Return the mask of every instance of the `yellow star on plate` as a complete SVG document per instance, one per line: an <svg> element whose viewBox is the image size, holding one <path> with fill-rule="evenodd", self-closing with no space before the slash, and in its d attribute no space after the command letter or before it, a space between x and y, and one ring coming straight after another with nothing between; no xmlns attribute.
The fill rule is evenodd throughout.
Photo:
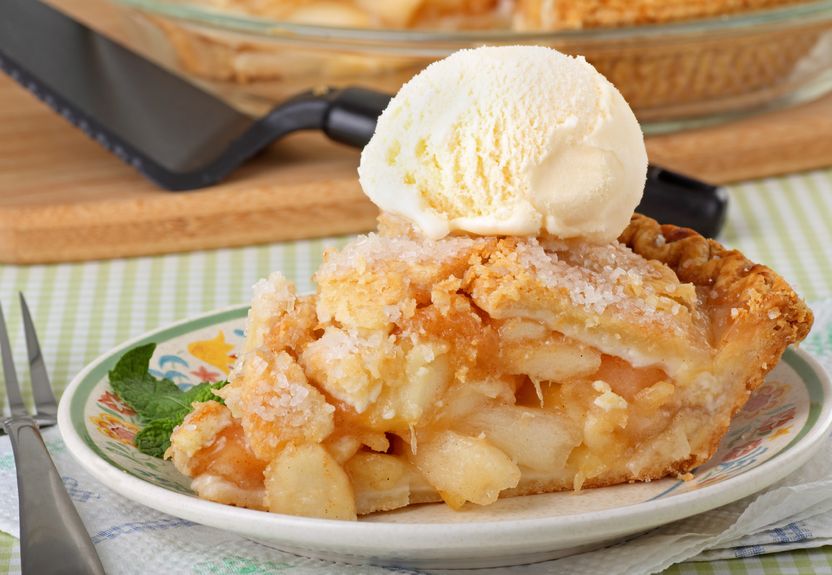
<svg viewBox="0 0 832 575"><path fill-rule="evenodd" d="M233 345L226 342L224 334L221 330L217 336L211 339L193 342L188 345L188 351L195 357L223 371L223 373L228 374L234 358L228 353L233 349Z"/></svg>
<svg viewBox="0 0 832 575"><path fill-rule="evenodd" d="M779 429L769 436L768 440L772 440L776 438L782 436L787 435L789 434L791 430L791 426L787 426L789 427L784 427Z"/></svg>

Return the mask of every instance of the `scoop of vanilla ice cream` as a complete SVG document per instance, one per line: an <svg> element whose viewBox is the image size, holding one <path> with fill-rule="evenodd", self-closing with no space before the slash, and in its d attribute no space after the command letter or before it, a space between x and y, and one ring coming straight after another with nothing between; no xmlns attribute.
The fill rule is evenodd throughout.
<svg viewBox="0 0 832 575"><path fill-rule="evenodd" d="M365 193L380 209L401 215L418 225L426 236L437 239L455 230L484 235L536 235L544 231L563 238L583 237L596 242L611 242L626 226L643 193L648 159L637 119L617 89L582 58L574 58L545 47L515 46L463 50L431 65L403 86L380 117L373 137L362 153L358 176Z"/></svg>

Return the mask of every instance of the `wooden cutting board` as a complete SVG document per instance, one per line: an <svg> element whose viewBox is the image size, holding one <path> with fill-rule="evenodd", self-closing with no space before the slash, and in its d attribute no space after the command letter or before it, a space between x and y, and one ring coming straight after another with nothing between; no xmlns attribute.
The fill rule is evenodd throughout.
<svg viewBox="0 0 832 575"><path fill-rule="evenodd" d="M228 181L209 189L183 193L162 192L5 77L0 77L0 263L38 263L132 256L241 245L365 231L374 227L376 210L360 192L356 173L359 152L330 142L317 134L298 134L278 143L234 174ZM811 104L714 128L648 139L651 162L720 183L832 165L832 96Z"/></svg>
<svg viewBox="0 0 832 575"><path fill-rule="evenodd" d="M357 182L358 151L330 143L320 136L298 134L280 142L233 174L228 181L207 190L175 193L162 191L4 77L0 81L0 263L31 263L93 259L153 254L354 232L373 228L376 210L364 197Z"/></svg>

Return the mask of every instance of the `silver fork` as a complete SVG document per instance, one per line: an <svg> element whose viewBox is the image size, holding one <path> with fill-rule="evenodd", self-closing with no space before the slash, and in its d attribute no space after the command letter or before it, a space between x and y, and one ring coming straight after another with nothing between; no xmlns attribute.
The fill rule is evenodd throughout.
<svg viewBox="0 0 832 575"><path fill-rule="evenodd" d="M36 406L36 416L31 416L24 405L18 383L1 304L0 309L0 349L8 401L11 415L1 421L3 428L10 438L16 462L20 516L21 566L24 575L80 575L105 573L88 533L78 514L50 457L38 428L56 425L57 403L53 394L28 306L21 292L20 298L30 367L33 395Z"/></svg>

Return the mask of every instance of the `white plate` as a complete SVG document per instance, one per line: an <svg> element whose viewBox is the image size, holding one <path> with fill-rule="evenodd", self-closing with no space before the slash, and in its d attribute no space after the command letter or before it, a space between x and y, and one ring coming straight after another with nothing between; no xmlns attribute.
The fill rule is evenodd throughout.
<svg viewBox="0 0 832 575"><path fill-rule="evenodd" d="M828 433L832 419L830 379L813 359L799 350L788 350L779 364L733 422L714 459L696 470L694 480L684 482L671 479L598 489L504 499L488 507L469 506L457 513L441 504L415 506L402 510L372 515L356 522L303 518L237 508L202 500L192 494L188 479L177 472L171 463L141 454L132 445L137 419L110 393L106 375L126 350L149 341L159 343L150 366L183 386L222 377L241 342L246 307L237 307L190 319L134 339L96 359L73 380L60 402L59 425L68 449L91 474L119 494L166 513L263 541L282 550L325 559L424 568L468 568L537 562L602 544L723 505L755 492L779 480L808 460Z"/></svg>

